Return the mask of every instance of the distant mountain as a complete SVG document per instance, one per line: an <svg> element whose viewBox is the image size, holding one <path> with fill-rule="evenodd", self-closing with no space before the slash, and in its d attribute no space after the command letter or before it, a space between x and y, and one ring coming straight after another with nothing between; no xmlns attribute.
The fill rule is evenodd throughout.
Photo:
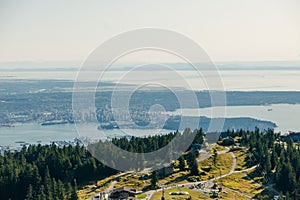
<svg viewBox="0 0 300 200"><path fill-rule="evenodd" d="M82 65L82 61L43 61L39 62L31 61L24 61L20 62L0 62L0 71L75 71L79 70ZM218 70L300 70L300 61L254 61L250 62L238 61L234 61L230 62L215 62L214 65L218 67ZM165 68L162 66L167 66L174 70L194 70L193 65L186 63L160 63L156 64L151 64L147 65L147 70L161 70ZM112 66L109 70L116 71L126 71L131 70L137 66L145 65L145 63L125 63L121 64L116 64ZM85 69L92 70L97 70L101 69L101 63L96 62L94 63L90 62L91 66ZM213 63L197 63L197 65L201 67L201 69L211 70Z"/></svg>

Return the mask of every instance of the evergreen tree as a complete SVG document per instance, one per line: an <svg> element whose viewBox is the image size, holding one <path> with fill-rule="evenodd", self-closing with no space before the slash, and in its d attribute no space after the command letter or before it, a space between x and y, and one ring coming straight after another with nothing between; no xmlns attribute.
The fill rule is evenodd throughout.
<svg viewBox="0 0 300 200"><path fill-rule="evenodd" d="M65 189L63 184L62 181L58 180L57 185L58 188L57 193L59 199L64 200L65 198Z"/></svg>
<svg viewBox="0 0 300 200"><path fill-rule="evenodd" d="M264 168L266 172L268 177L270 176L272 168L270 157L270 155L268 151L266 151L265 159L265 163Z"/></svg>
<svg viewBox="0 0 300 200"><path fill-rule="evenodd" d="M196 158L196 156L192 153L190 152L188 155L188 163L190 171L190 175L195 176L199 176L199 172L198 165Z"/></svg>
<svg viewBox="0 0 300 200"><path fill-rule="evenodd" d="M178 159L179 163L179 167L180 171L185 171L185 166L186 168L185 163L185 161L183 156L181 155Z"/></svg>
<svg viewBox="0 0 300 200"><path fill-rule="evenodd" d="M151 175L151 188L156 188L157 186L158 179L157 172L155 171L153 171Z"/></svg>
<svg viewBox="0 0 300 200"><path fill-rule="evenodd" d="M26 197L26 200L34 200L33 192L33 188L31 184L29 184Z"/></svg>
<svg viewBox="0 0 300 200"><path fill-rule="evenodd" d="M288 163L288 175L287 173L288 181L288 185L289 183L288 188L289 186L288 191L290 191L292 195L295 191L297 187L296 176L296 175L290 163Z"/></svg>
<svg viewBox="0 0 300 200"><path fill-rule="evenodd" d="M44 179L45 191L46 194L49 199L53 199L53 192L52 194L53 189L53 185L50 175L49 169L50 168L46 167L45 175Z"/></svg>
<svg viewBox="0 0 300 200"><path fill-rule="evenodd" d="M274 148L271 155L271 170L274 170L278 162L278 156Z"/></svg>
<svg viewBox="0 0 300 200"><path fill-rule="evenodd" d="M213 163L215 167L216 165L217 159L218 153L217 155L217 151L215 148L213 151Z"/></svg>
<svg viewBox="0 0 300 200"><path fill-rule="evenodd" d="M36 199L41 200L47 200L47 197L46 197L44 185L41 185L40 189L38 193L38 198Z"/></svg>

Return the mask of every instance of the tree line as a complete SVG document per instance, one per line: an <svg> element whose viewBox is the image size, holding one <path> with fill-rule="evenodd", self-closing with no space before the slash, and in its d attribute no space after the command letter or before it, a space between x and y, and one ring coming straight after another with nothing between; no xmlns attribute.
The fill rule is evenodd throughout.
<svg viewBox="0 0 300 200"><path fill-rule="evenodd" d="M51 145L31 145L27 147L23 147L20 151L8 151L4 152L4 155L0 155L0 199L18 199L16 200L23 199L31 200L35 199L46 200L77 200L76 188L78 183L78 185L88 182L86 181L96 180L116 173L116 171L107 167L93 158L85 149L83 146L67 146L60 148L53 144Z"/></svg>
<svg viewBox="0 0 300 200"><path fill-rule="evenodd" d="M0 199L7 200L5 199L17 200L21 199L32 200L36 199L41 200L77 200L76 189L81 186L91 181L95 181L115 174L119 171L106 166L93 157L89 151L84 147L78 144L75 146L65 146L61 148L54 144L48 145L40 145L33 145L25 146L19 151L5 151L3 155L0 155ZM124 137L120 138L113 138L111 142L122 149L133 152L149 152L154 151L168 144L179 132L175 132L164 135L158 135L141 138L135 137L128 138ZM99 141L100 146L103 143Z"/></svg>
<svg viewBox="0 0 300 200"><path fill-rule="evenodd" d="M279 134L270 129L265 131L261 131L257 129L254 131L228 131L228 136L235 137L239 136L241 145L249 148L248 159L249 165L258 165L256 172L264 176L264 184L274 184L276 188L283 194L285 195L287 199L293 200L300 199L300 145L296 143L289 137L286 142L282 142Z"/></svg>
<svg viewBox="0 0 300 200"><path fill-rule="evenodd" d="M31 145L27 147L23 147L20 151L7 151L0 155L0 199L24 199L31 200L35 199L48 200L73 200L77 199L76 189L91 181L95 181L115 174L119 171L106 166L94 158L85 147L79 145L73 146L65 146L61 148L53 144L51 145ZM274 184L277 189L285 195L287 199L300 199L300 151L299 146L291 140L284 142L280 142L280 135L271 130L261 131L257 129L254 131L227 131L227 135L233 138L237 137L241 145L247 147L249 153L247 160L249 166L258 165L256 170L264 176L265 184ZM125 150L133 152L150 152L161 148L174 139L179 132L169 133L170 134L150 136L142 138L134 137L113 138L112 143ZM198 165L196 161L196 157L192 152L182 155L178 160L180 170L189 170L191 176L199 176ZM193 132L194 138L192 144L203 144L204 134L201 129L193 131L187 130L179 137L179 142ZM156 177L154 175L152 184L155 184Z"/></svg>

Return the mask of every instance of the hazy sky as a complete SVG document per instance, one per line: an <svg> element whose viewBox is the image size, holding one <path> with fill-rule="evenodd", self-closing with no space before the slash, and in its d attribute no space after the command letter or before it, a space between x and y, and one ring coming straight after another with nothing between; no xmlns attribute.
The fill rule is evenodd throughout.
<svg viewBox="0 0 300 200"><path fill-rule="evenodd" d="M50 0L46 1L40 0L28 0L24 1L12 0L0 0L0 62L13 61L83 61L91 51L104 41L117 34L134 29L146 27L163 28L173 30L186 35L201 45L214 61L251 61L274 60L300 60L300 0L209 0L205 1L195 0L186 1L168 0L122 0L118 1L112 0L103 1L99 0L84 0L80 1L74 0Z"/></svg>

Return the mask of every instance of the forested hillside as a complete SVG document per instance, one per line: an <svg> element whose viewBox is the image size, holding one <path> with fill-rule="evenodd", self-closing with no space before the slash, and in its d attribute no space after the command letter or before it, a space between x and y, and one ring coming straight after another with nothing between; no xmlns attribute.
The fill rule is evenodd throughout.
<svg viewBox="0 0 300 200"><path fill-rule="evenodd" d="M95 181L112 175L118 172L104 165L91 156L91 154L82 146L71 146L60 148L54 145L32 145L24 148L18 152L6 152L0 156L0 200L10 199L15 200L23 199L60 200L77 199L76 189L86 184L91 181ZM248 149L248 161L250 166L257 165L256 172L259 176L264 175L263 183L268 186L273 186L280 192L285 195L287 199L300 199L300 154L299 143L295 143L291 140L284 142L280 142L280 136L271 130L261 132L257 129L254 131L227 131L227 136L233 138L243 146ZM179 132L164 135L144 137L144 138L133 137L129 138L114 138L112 142L123 149L133 152L150 152L158 149L169 143ZM192 143L202 144L204 135L203 131L199 130L193 132L197 135Z"/></svg>
<svg viewBox="0 0 300 200"><path fill-rule="evenodd" d="M0 199L29 199L55 199L59 200L70 199L77 199L75 189L77 184L79 185L87 181L92 180L99 179L110 175L116 173L116 171L105 166L99 162L98 162L82 147L78 145L76 147L68 146L70 147L59 148L55 145L40 146L32 145L27 148L25 147L19 152L7 152L2 156L0 156Z"/></svg>
<svg viewBox="0 0 300 200"><path fill-rule="evenodd" d="M237 132L228 132L228 135L232 137L241 137L240 141L242 146L249 147L248 162L253 162L250 164L257 164L258 166L256 169L257 173L264 176L264 184L270 185L274 185L276 189L283 194L286 195L286 199L294 199L292 200L300 199L300 148L299 143L294 143L290 138L285 142L280 141L280 135L273 132L273 130L269 130L261 132L257 129L253 132L245 131L241 130Z"/></svg>
<svg viewBox="0 0 300 200"><path fill-rule="evenodd" d="M5 152L4 155L0 155L0 200L10 199L15 200L25 199L30 200L37 199L46 200L60 200L77 199L75 189L89 181L93 181L110 176L118 172L106 166L97 160L82 146L78 145L74 147L71 146L60 148L54 145L32 145L25 147L19 152ZM172 140L176 133L171 133L165 135L142 138L131 137L131 139L123 138L114 138L113 143L120 147L130 151L136 151L139 145L139 151L152 151L162 147Z"/></svg>

